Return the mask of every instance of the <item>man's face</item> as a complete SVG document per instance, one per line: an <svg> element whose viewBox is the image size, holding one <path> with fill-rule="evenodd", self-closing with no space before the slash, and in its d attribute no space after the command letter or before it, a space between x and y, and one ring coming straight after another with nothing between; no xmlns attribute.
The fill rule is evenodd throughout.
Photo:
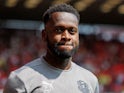
<svg viewBox="0 0 124 93"><path fill-rule="evenodd" d="M45 27L45 33L48 50L48 53L52 52L51 53L54 55L59 57L60 58L68 58L72 56L76 51L78 49L79 43L79 39L78 24L78 20L75 15L70 13L64 12L56 12L52 14L51 17L50 21L48 21Z"/></svg>

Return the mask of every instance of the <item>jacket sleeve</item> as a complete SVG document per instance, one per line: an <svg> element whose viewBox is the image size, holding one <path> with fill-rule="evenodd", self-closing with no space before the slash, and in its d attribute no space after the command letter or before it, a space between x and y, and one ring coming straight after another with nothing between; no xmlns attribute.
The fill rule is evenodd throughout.
<svg viewBox="0 0 124 93"><path fill-rule="evenodd" d="M26 90L24 83L22 82L14 72L12 72L8 78L8 79L4 88L3 93L27 93Z"/></svg>

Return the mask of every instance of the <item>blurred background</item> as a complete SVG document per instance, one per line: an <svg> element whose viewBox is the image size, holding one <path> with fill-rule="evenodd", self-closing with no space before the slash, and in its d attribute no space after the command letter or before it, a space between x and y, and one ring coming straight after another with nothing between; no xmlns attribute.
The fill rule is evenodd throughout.
<svg viewBox="0 0 124 93"><path fill-rule="evenodd" d="M80 39L80 46L78 52L74 56L74 61L79 65L91 71L98 77L100 85L100 93L124 93L124 0L0 0L0 93L2 93L3 88L10 72L18 68L32 60L44 54L45 50L44 48L44 44L41 39L40 35L40 31L43 29L42 16L44 12L49 6L62 3L66 3L70 4L76 8L80 12L81 19L79 27Z"/></svg>

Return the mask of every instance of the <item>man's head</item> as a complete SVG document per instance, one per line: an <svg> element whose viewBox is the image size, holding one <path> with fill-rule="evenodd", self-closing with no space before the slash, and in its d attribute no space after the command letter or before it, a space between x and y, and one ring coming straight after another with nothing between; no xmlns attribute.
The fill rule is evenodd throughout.
<svg viewBox="0 0 124 93"><path fill-rule="evenodd" d="M51 18L51 14L55 12L66 12L71 13L75 15L77 17L78 21L80 20L80 16L76 9L75 10L72 6L65 4L61 4L53 6L48 9L47 10L43 15L43 21L45 25L49 20Z"/></svg>
<svg viewBox="0 0 124 93"><path fill-rule="evenodd" d="M56 5L52 7L51 7L44 13L43 18L45 26L45 28L42 32L42 36L45 41L47 42L47 54L52 54L50 55L56 56L60 58L64 59L72 57L73 53L74 54L78 48L79 44L79 35L78 28L79 20L80 18L78 13L72 6L65 4L59 4L61 5Z"/></svg>

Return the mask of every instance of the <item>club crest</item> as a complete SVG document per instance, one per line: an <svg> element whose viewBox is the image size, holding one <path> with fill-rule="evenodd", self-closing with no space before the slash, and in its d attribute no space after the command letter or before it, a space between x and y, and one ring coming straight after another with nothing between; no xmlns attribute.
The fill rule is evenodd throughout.
<svg viewBox="0 0 124 93"><path fill-rule="evenodd" d="M85 81L80 80L78 81L77 82L79 90L83 93L91 93L89 88L87 84L88 83L83 82Z"/></svg>

